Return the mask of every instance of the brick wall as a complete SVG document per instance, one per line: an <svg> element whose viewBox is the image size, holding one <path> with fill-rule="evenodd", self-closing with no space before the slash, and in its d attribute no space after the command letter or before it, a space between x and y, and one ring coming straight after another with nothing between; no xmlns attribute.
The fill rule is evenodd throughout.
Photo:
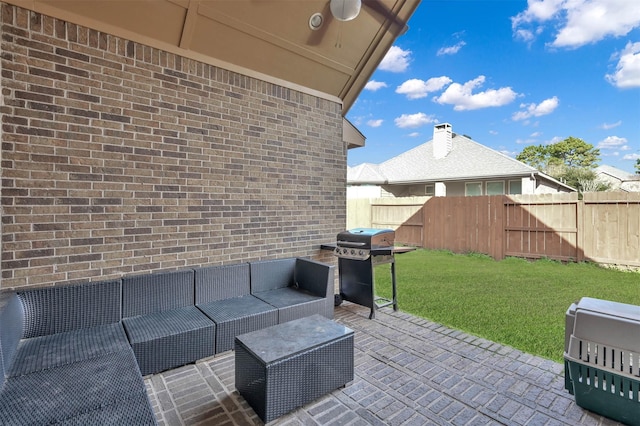
<svg viewBox="0 0 640 426"><path fill-rule="evenodd" d="M320 243L334 240L346 221L345 192L346 150L341 140L342 120L339 104L25 10L2 4L2 107L2 288L104 279L157 270L291 256L310 256L330 262L331 255L319 250Z"/></svg>

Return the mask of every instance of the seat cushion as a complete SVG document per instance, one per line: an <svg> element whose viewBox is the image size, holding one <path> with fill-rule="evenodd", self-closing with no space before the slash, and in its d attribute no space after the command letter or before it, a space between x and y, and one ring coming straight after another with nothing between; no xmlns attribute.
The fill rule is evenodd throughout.
<svg viewBox="0 0 640 426"><path fill-rule="evenodd" d="M146 396L146 390L132 351L128 349L96 357L91 359L59 366L8 379L0 395L0 424L12 425L33 424L51 424L64 421L85 413L97 410L129 400ZM141 410L150 410L147 398L146 404L137 408Z"/></svg>
<svg viewBox="0 0 640 426"><path fill-rule="evenodd" d="M215 354L215 323L193 305L186 307L123 319L123 323L140 368L143 375L152 374L172 368L178 367Z"/></svg>
<svg viewBox="0 0 640 426"><path fill-rule="evenodd" d="M302 290L289 287L256 293L253 295L278 308L278 323L282 323L314 314L325 314L326 299L321 297L315 296Z"/></svg>
<svg viewBox="0 0 640 426"><path fill-rule="evenodd" d="M133 425L139 426L152 425L158 425L146 393L135 393L129 395L127 399L117 401L113 404L106 405L92 411L81 413L76 416L66 419L58 424L62 426L80 426L93 425L110 426Z"/></svg>
<svg viewBox="0 0 640 426"><path fill-rule="evenodd" d="M9 377L22 375L77 362L120 351L130 349L127 338L121 323L116 323L101 326L21 340L18 346L14 362L8 372Z"/></svg>
<svg viewBox="0 0 640 426"><path fill-rule="evenodd" d="M235 336L277 324L278 318L278 310L273 306L251 295L241 296L197 305L206 315L216 323L216 354L233 349Z"/></svg>
<svg viewBox="0 0 640 426"><path fill-rule="evenodd" d="M218 324L247 316L267 312L276 312L277 308L252 295L232 298L196 305L201 310L210 318Z"/></svg>
<svg viewBox="0 0 640 426"><path fill-rule="evenodd" d="M324 298L318 297L301 290L289 287L256 293L254 295L269 304L279 308L292 306L293 305L315 301L324 301Z"/></svg>

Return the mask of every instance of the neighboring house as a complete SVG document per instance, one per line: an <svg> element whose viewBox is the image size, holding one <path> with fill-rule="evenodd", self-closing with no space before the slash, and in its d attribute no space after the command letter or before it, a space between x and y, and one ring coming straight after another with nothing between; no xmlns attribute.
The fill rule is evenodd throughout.
<svg viewBox="0 0 640 426"><path fill-rule="evenodd" d="M640 175L627 172L608 165L602 165L595 169L597 180L601 181L610 185L610 191L640 192Z"/></svg>
<svg viewBox="0 0 640 426"><path fill-rule="evenodd" d="M469 137L452 132L452 126L447 123L435 125L433 139L378 165L365 163L348 169L347 180L348 187L363 185L375 185L396 197L419 196L460 196L514 194L536 194L566 192L574 192L575 189L519 161L476 142Z"/></svg>

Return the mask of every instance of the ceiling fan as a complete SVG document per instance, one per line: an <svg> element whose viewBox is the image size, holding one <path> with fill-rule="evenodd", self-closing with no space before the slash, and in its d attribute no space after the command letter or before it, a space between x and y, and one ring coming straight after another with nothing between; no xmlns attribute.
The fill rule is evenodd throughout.
<svg viewBox="0 0 640 426"><path fill-rule="evenodd" d="M359 0L330 0L329 3L331 13L334 18L340 21L348 21L352 20L356 18L360 12L362 2Z"/></svg>
<svg viewBox="0 0 640 426"><path fill-rule="evenodd" d="M323 11L313 14L309 20L309 26L313 32L309 38L307 44L312 45L316 45L320 43L332 19L343 22L351 21L359 15L363 6L369 10L370 14L382 23L389 22L389 30L398 34L405 30L406 24L400 19L386 6L379 0L329 0L325 5Z"/></svg>

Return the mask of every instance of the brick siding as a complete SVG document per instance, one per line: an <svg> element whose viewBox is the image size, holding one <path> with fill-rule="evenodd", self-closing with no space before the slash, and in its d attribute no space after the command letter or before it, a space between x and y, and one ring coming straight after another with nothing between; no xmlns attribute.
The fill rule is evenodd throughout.
<svg viewBox="0 0 640 426"><path fill-rule="evenodd" d="M107 279L135 273L290 256L310 256L328 261L332 257L319 249L319 243L332 241L345 224L346 149L342 141L341 105L327 100L2 3L1 73L2 101L2 288Z"/></svg>

